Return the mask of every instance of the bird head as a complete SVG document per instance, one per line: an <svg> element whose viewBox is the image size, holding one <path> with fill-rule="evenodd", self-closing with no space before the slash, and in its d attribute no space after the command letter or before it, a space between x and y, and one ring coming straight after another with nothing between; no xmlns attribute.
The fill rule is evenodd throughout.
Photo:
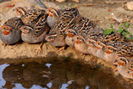
<svg viewBox="0 0 133 89"><path fill-rule="evenodd" d="M47 35L45 39L46 41L50 42L54 42L54 41L57 36L56 34L54 35Z"/></svg>
<svg viewBox="0 0 133 89"><path fill-rule="evenodd" d="M65 29L64 31L67 36L69 37L73 37L77 34L76 33L73 29Z"/></svg>
<svg viewBox="0 0 133 89"><path fill-rule="evenodd" d="M86 41L85 40L82 36L76 36L75 39L75 43L78 44L82 44Z"/></svg>
<svg viewBox="0 0 133 89"><path fill-rule="evenodd" d="M22 16L26 14L26 10L22 7L17 7L16 9L15 7L16 14L21 17Z"/></svg>
<svg viewBox="0 0 133 89"><path fill-rule="evenodd" d="M5 35L9 35L10 33L13 29L12 27L8 26L1 26L0 28L3 34Z"/></svg>
<svg viewBox="0 0 133 89"><path fill-rule="evenodd" d="M53 16L57 17L60 15L58 13L55 9L51 8L47 8L46 12L47 12L50 17L55 17Z"/></svg>
<svg viewBox="0 0 133 89"><path fill-rule="evenodd" d="M128 62L127 58L123 57L119 57L114 61L114 65L119 66L124 66L128 64Z"/></svg>
<svg viewBox="0 0 133 89"><path fill-rule="evenodd" d="M33 30L34 29L29 26L23 26L19 29L23 32L22 33L26 34L31 33L29 32Z"/></svg>

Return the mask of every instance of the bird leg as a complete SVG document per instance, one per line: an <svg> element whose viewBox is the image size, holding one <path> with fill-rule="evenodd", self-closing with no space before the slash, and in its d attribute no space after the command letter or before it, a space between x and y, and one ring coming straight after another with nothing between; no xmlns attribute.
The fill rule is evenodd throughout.
<svg viewBox="0 0 133 89"><path fill-rule="evenodd" d="M66 46L65 44L64 46L63 46L57 50L57 52L61 52L61 51L65 50Z"/></svg>
<svg viewBox="0 0 133 89"><path fill-rule="evenodd" d="M44 44L44 40L42 41L41 42L38 48L37 49L37 53L40 53L42 50L42 48Z"/></svg>
<svg viewBox="0 0 133 89"><path fill-rule="evenodd" d="M8 45L7 44L2 43L2 44L4 48Z"/></svg>

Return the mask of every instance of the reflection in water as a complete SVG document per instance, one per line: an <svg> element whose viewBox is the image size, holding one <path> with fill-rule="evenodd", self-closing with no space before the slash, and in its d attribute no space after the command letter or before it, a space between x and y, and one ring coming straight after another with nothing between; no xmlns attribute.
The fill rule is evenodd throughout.
<svg viewBox="0 0 133 89"><path fill-rule="evenodd" d="M23 87L21 84L16 83L14 88L12 89L26 89L24 88ZM8 87L7 86L7 88L8 88ZM10 86L10 88L11 88L11 87Z"/></svg>
<svg viewBox="0 0 133 89"><path fill-rule="evenodd" d="M17 64L12 64L14 63L0 65L0 74L3 74L1 75L0 76L0 89L23 89L126 89L110 74L106 73L102 71L98 68L97 69L89 66L90 65L84 64L84 65L79 62L71 61L61 61L53 60L55 61L43 62L42 63L36 62L21 62Z"/></svg>
<svg viewBox="0 0 133 89"><path fill-rule="evenodd" d="M5 85L6 82L3 78L3 77L2 73L4 69L8 66L10 65L8 64L2 64L4 65L0 65L0 88Z"/></svg>
<svg viewBox="0 0 133 89"><path fill-rule="evenodd" d="M66 89L70 84L73 84L71 83L75 80L71 80L66 83L64 85L63 83L61 89L65 89L64 88Z"/></svg>
<svg viewBox="0 0 133 89"><path fill-rule="evenodd" d="M85 89L89 89L89 86L86 86Z"/></svg>
<svg viewBox="0 0 133 89"><path fill-rule="evenodd" d="M46 85L50 88L52 87L52 82L50 82Z"/></svg>
<svg viewBox="0 0 133 89"><path fill-rule="evenodd" d="M49 68L50 68L51 64L49 63L44 64Z"/></svg>

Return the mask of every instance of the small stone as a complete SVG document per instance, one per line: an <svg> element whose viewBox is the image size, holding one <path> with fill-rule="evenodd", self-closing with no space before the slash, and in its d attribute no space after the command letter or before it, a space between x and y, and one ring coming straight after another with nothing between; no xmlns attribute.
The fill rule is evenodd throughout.
<svg viewBox="0 0 133 89"><path fill-rule="evenodd" d="M130 19L130 23L133 24L133 19Z"/></svg>
<svg viewBox="0 0 133 89"><path fill-rule="evenodd" d="M129 2L128 1L126 5L129 10L133 10L133 1Z"/></svg>
<svg viewBox="0 0 133 89"><path fill-rule="evenodd" d="M63 2L67 0L65 0L55 0L58 2Z"/></svg>

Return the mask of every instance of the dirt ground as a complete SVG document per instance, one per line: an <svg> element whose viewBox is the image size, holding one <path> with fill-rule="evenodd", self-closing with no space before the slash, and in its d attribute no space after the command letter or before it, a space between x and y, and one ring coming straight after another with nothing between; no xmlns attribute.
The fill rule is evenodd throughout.
<svg viewBox="0 0 133 89"><path fill-rule="evenodd" d="M44 0L44 2L43 2L47 7L60 8L74 7L78 7L79 10L81 15L90 19L91 20L93 20L96 24L98 26L101 28L106 29L110 27L110 24L112 24L115 29L118 30L119 25L123 22L127 22L131 23L131 25L129 29L126 30L129 30L132 34L133 32L132 27L133 29L132 23L133 25L133 15L132 17L133 11L129 11L126 7L126 3L125 0L89 0L80 0L80 3L76 3L71 1L72 0L67 0L67 1L62 3L56 2L52 0ZM0 56L0 58L15 58L21 56L28 56L32 57L32 55L36 52L33 52L34 48L37 48L33 46L38 46L39 48L39 44L28 44L21 42L18 44L4 47L1 41L0 46L0 53L2 53ZM1 25L8 19L12 17L17 16L15 11L14 10L15 8L20 6L26 8L32 8L30 7L40 8L35 3L31 2L33 0L29 0L29 2L28 3L27 0L14 0L10 1L7 1L0 4L0 25ZM9 52L13 54L14 55L7 55ZM7 7L11 5L16 5L13 7ZM27 51L28 49L32 52L31 53ZM39 54L35 54L39 56L41 55ZM19 46L19 52L18 50L17 46L18 48ZM24 48L28 47L27 48L27 49ZM129 1L131 0L126 0Z"/></svg>
<svg viewBox="0 0 133 89"><path fill-rule="evenodd" d="M98 26L102 28L106 29L110 27L110 25L111 23L116 30L117 30L119 26L122 22L129 22L129 23L133 24L133 15L132 17L133 11L128 10L126 6L126 2L123 1L125 0L81 0L81 3L78 4L69 2L65 3L61 4L63 3L57 4L61 6L61 7L65 7L66 4L66 7L72 7L77 6L79 10L81 15L85 17L89 18L94 21L95 21ZM133 32L132 28L127 29L132 33L133 33ZM121 22L118 22L117 19L121 21ZM132 0L128 0L130 1Z"/></svg>
<svg viewBox="0 0 133 89"><path fill-rule="evenodd" d="M100 27L101 28L105 29L110 27L110 24L112 24L114 28L118 29L119 25L123 22L130 22L131 24L132 25L133 23L133 11L131 11L126 8L126 4L125 0L85 0L80 0L80 3L76 3L69 0L66 2L61 3L52 1L53 0L43 0L46 2L43 2L46 6L56 8L61 8L74 7L78 7L79 10L81 15L95 21L96 25ZM57 53L54 52L57 52L57 48L55 48L46 43L40 52L36 51L39 46L39 44L31 44L25 43L21 41L18 43L14 45L9 45L5 46L0 40L0 59L8 59L6 58L13 59L25 58L44 57L49 56L54 55L52 56L57 56L57 54L60 56L64 56L68 57L69 56L73 56L73 58L80 58L85 60L88 61L94 58L91 55L85 56L78 55L81 54L77 52L73 49L69 47L67 49ZM9 18L16 16L16 13L14 12L14 8L20 6L29 8L33 6L38 8L39 7L34 4L30 3L25 0L12 0L14 1L9 1L1 3L0 4L0 25L1 25ZM7 7L7 5L12 5L15 4L15 7ZM128 30L132 33L133 33L132 26ZM109 66L101 60L99 58L100 62L101 63L102 63L105 65ZM126 0L127 1L132 1L130 0ZM132 80L131 82L133 82Z"/></svg>

